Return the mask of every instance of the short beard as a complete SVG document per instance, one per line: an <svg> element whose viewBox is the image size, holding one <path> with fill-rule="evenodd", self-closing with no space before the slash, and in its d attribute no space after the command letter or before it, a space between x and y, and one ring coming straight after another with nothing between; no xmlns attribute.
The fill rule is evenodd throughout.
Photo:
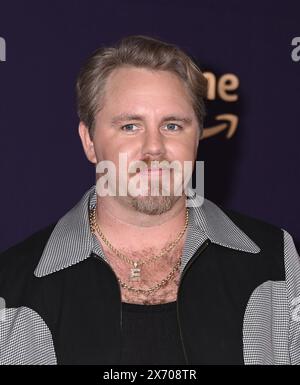
<svg viewBox="0 0 300 385"><path fill-rule="evenodd" d="M176 201L179 197L171 196L141 196L137 197L130 197L129 200L130 205L137 211L144 214L151 215L159 215L164 213L170 210L173 206Z"/></svg>
<svg viewBox="0 0 300 385"><path fill-rule="evenodd" d="M118 196L127 205L133 208L137 212L149 215L159 215L169 211L180 198L183 195L175 195L174 186L171 185L169 191L162 187L162 182L159 183L159 191L156 191L156 194L151 194L151 183L147 182L150 184L146 184L146 190L148 191L147 195L142 193L136 196L132 196L129 192L127 196Z"/></svg>

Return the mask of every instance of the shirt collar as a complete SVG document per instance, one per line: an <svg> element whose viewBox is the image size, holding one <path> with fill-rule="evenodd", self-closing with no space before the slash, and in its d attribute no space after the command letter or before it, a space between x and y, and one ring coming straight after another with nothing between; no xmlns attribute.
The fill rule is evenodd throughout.
<svg viewBox="0 0 300 385"><path fill-rule="evenodd" d="M90 232L88 209L96 206L96 186L94 185L88 190L77 204L58 221L48 240L34 273L35 277L42 277L78 263L90 257L92 253L96 253L105 260L105 256L101 246L94 235ZM236 225L231 220L217 205L207 199L204 200L202 205L197 204L197 197L189 197L190 202L189 215L189 222L187 230L187 236L183 251L181 268L181 272L189 260L195 252L207 238L214 243L229 248L251 253L256 253L260 252L260 248Z"/></svg>

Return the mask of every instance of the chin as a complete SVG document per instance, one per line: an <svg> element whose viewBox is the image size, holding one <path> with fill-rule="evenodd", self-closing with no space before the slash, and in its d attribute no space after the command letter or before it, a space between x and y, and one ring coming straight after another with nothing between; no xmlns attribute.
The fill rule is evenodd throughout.
<svg viewBox="0 0 300 385"><path fill-rule="evenodd" d="M140 196L136 197L132 197L130 202L132 207L136 209L136 211L149 215L159 215L170 210L173 206L177 197L167 196Z"/></svg>

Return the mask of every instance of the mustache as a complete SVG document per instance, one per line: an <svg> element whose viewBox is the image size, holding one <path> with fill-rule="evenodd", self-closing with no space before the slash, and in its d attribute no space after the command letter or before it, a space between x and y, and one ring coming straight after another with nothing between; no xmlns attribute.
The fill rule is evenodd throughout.
<svg viewBox="0 0 300 385"><path fill-rule="evenodd" d="M164 159L160 160L155 160L151 159L153 160L144 160L132 162L130 163L128 168L128 172L131 173L137 172L138 173L144 170L149 169L156 169L158 168L164 170L169 170L170 168L170 162Z"/></svg>

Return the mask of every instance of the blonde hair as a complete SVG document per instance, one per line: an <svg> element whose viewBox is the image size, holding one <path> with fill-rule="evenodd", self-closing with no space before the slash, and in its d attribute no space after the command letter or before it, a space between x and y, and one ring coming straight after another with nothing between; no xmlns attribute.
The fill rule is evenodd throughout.
<svg viewBox="0 0 300 385"><path fill-rule="evenodd" d="M110 47L102 47L93 52L81 68L76 82L77 104L77 110L79 118L88 128L91 137L93 137L96 113L102 108L101 104L104 94L105 84L108 77L113 70L122 66L130 66L148 68L154 70L162 70L169 71L175 74L184 81L190 94L192 105L198 121L200 132L201 134L203 130L203 122L206 111L204 102L207 92L207 81L200 69L191 58L176 46L150 37L139 35L125 37L114 46Z"/></svg>

